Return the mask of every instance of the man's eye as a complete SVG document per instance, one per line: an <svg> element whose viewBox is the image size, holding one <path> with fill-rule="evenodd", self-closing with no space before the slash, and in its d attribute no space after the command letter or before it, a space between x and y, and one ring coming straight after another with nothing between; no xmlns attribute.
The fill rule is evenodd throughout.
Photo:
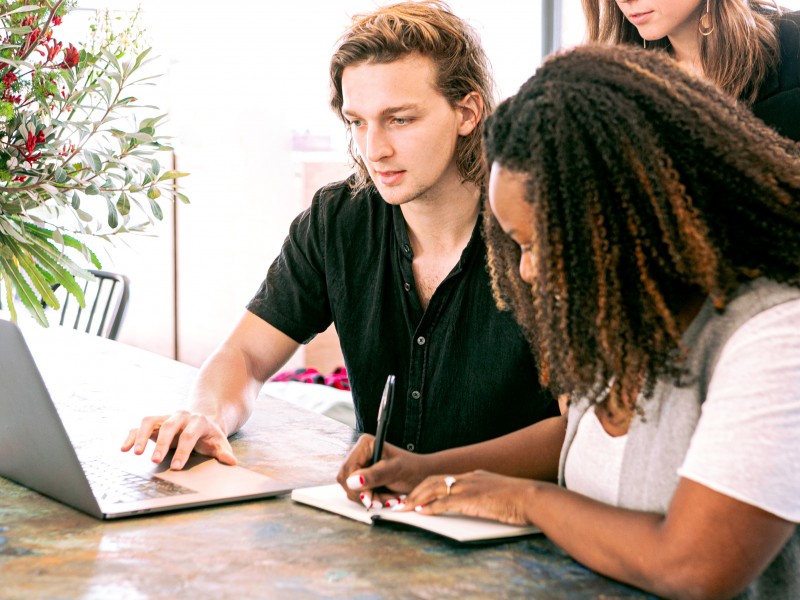
<svg viewBox="0 0 800 600"><path fill-rule="evenodd" d="M398 125L403 125L407 124L411 122L411 119L407 118L394 118L394 123Z"/></svg>
<svg viewBox="0 0 800 600"><path fill-rule="evenodd" d="M357 119L353 119L348 121L348 126L353 127L360 127L363 123L363 121Z"/></svg>

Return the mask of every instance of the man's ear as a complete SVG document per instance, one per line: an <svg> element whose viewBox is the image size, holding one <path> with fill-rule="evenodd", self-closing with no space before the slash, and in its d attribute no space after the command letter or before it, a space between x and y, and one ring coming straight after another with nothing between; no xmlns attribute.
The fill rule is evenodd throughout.
<svg viewBox="0 0 800 600"><path fill-rule="evenodd" d="M479 92L473 91L464 96L456 105L456 109L460 116L460 120L457 133L461 136L467 136L476 128L483 118L484 104Z"/></svg>

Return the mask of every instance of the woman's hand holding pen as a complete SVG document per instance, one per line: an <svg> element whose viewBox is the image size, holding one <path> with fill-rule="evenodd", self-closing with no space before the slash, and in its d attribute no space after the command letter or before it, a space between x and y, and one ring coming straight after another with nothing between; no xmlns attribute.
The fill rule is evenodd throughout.
<svg viewBox="0 0 800 600"><path fill-rule="evenodd" d="M376 503L393 505L399 501L399 497L410 491L431 472L426 468L428 461L426 455L415 454L401 449L388 443L384 444L381 460L371 466L375 437L365 433L346 458L337 476L337 481L345 490L351 500L362 503L368 508ZM390 491L372 492L379 488L384 488Z"/></svg>

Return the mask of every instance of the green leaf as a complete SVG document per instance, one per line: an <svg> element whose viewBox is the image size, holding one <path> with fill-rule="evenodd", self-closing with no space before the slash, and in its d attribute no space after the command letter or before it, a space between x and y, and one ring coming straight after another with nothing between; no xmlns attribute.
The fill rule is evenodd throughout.
<svg viewBox="0 0 800 600"><path fill-rule="evenodd" d="M65 234L62 235L58 229L54 230L47 229L33 224L29 222L22 222L17 219L17 222L24 231L29 234L29 240L41 244L50 244L49 240L56 240L59 235L65 246L79 251L85 254L88 251L90 262L99 269L102 268L101 264L96 255L84 244L72 236ZM76 264L70 259L66 255L60 254L59 262L67 268L75 275L85 278L90 278L91 274Z"/></svg>
<svg viewBox="0 0 800 600"><path fill-rule="evenodd" d="M163 213L161 208L159 204L155 200L151 198L150 200L150 205L153 216L158 220L163 220Z"/></svg>
<svg viewBox="0 0 800 600"><path fill-rule="evenodd" d="M106 102L110 102L113 95L113 91L110 83L106 79L102 79L98 81L98 85L102 90L104 94L104 98Z"/></svg>
<svg viewBox="0 0 800 600"><path fill-rule="evenodd" d="M54 174L55 182L61 184L67 182L69 179L69 177L65 171L61 167L57 167Z"/></svg>
<svg viewBox="0 0 800 600"><path fill-rule="evenodd" d="M22 6L10 11L4 13L0 13L0 16L4 17L13 14L23 13L28 12L39 11L42 7L38 5L29 5L27 6Z"/></svg>
<svg viewBox="0 0 800 600"><path fill-rule="evenodd" d="M102 48L102 55L113 65L117 72L121 72L122 70L116 56L105 48Z"/></svg>
<svg viewBox="0 0 800 600"><path fill-rule="evenodd" d="M8 239L4 240L0 239L14 254L16 262L27 275L30 281L39 293L39 297L51 306L56 306L59 304L48 281L43 277L42 273L27 251L27 245L21 245Z"/></svg>
<svg viewBox="0 0 800 600"><path fill-rule="evenodd" d="M15 309L14 300L12 293L12 285L1 264L0 266L0 280L5 281L6 304L10 314L12 321L17 322L17 314Z"/></svg>
<svg viewBox="0 0 800 600"><path fill-rule="evenodd" d="M96 185L92 184L91 184L86 188L85 193L88 195L98 195L101 193L100 192Z"/></svg>
<svg viewBox="0 0 800 600"><path fill-rule="evenodd" d="M106 198L107 202L108 210L108 215L107 220L108 224L112 229L116 229L119 224L119 215L115 205L110 198Z"/></svg>
<svg viewBox="0 0 800 600"><path fill-rule="evenodd" d="M170 179L175 179L188 176L191 174L187 172L183 172L172 170L168 170L159 177L159 181Z"/></svg>
<svg viewBox="0 0 800 600"><path fill-rule="evenodd" d="M85 307L85 301L83 291L80 285L78 285L73 275L58 263L61 256L57 249L51 246L49 251L41 247L32 246L28 249L42 267L46 269L53 277L53 283L57 283L64 287L68 293L75 297L81 307ZM56 309L61 308L57 298L53 294L54 304L49 302L46 297L42 297L49 305Z"/></svg>
<svg viewBox="0 0 800 600"><path fill-rule="evenodd" d="M77 192L73 192L71 203L72 208L77 209L80 207L80 197L78 193Z"/></svg>
<svg viewBox="0 0 800 600"><path fill-rule="evenodd" d="M152 136L145 133L139 132L128 133L127 136L129 138L134 139L140 142L147 143L151 143L155 140Z"/></svg>
<svg viewBox="0 0 800 600"><path fill-rule="evenodd" d="M38 297L30 286L25 280L17 268L7 259L0 257L0 269L2 269L13 285L18 297L21 302L41 325L47 327L48 322L42 306Z"/></svg>
<svg viewBox="0 0 800 600"><path fill-rule="evenodd" d="M86 149L83 153L87 159L92 169L96 173L100 173L103 167L102 162L99 156L94 152L87 150Z"/></svg>
<svg viewBox="0 0 800 600"><path fill-rule="evenodd" d="M145 58L150 52L152 48L147 48L140 54L136 58L133 66L131 71L134 71L140 67L142 63Z"/></svg>
<svg viewBox="0 0 800 600"><path fill-rule="evenodd" d="M25 243L26 239L12 224L12 223L4 219L0 219L0 230L11 240L15 240L19 243Z"/></svg>
<svg viewBox="0 0 800 600"><path fill-rule="evenodd" d="M130 200L125 192L120 193L120 194L116 204L117 209L122 216L127 216L130 212Z"/></svg>

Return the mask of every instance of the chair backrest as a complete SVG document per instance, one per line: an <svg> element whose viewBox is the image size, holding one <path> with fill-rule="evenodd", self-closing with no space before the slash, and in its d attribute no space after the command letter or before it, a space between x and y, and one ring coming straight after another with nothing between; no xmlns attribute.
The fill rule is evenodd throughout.
<svg viewBox="0 0 800 600"><path fill-rule="evenodd" d="M66 293L62 288L56 292L59 297L61 304L59 324L99 336L116 340L125 315L129 296L129 280L125 275L97 270L89 270L96 277L95 281L86 281L83 287L85 303L85 308L81 308L75 298Z"/></svg>

